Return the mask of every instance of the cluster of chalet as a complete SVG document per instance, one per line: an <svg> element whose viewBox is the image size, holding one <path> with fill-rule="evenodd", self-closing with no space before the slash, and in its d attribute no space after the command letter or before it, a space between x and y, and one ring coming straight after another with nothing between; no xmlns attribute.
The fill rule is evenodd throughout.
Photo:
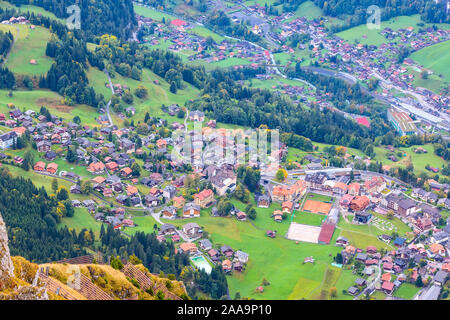
<svg viewBox="0 0 450 320"><path fill-rule="evenodd" d="M415 283L419 275L424 279L430 280L432 286L434 285L443 286L450 274L450 250L439 243L431 241L424 243L413 243L407 244L404 238L397 238L392 242L397 249L388 251L383 254L374 246L367 247L365 251L362 249L356 248L348 244L348 240L344 237L339 237L335 244L345 247L341 252L344 264L358 261L364 266L363 277L356 279L355 283L347 291L352 295L356 295L362 292L367 285L367 278L375 274L377 271L373 266L381 266L381 277L380 282L376 289L380 290L388 295L392 295L403 283Z"/></svg>
<svg viewBox="0 0 450 320"><path fill-rule="evenodd" d="M179 19L172 20L169 25L157 22L149 18L136 15L139 26L153 26L155 36L147 37L144 41L153 45L158 45L160 42L160 37L171 42L167 49L176 52L182 51L189 52L195 52L188 57L189 60L202 60L209 63L221 61L230 58L237 58L247 60L254 64L258 64L267 62L268 58L262 49L251 44L245 41L236 41L228 39L224 39L219 43L208 43L206 37L203 37L191 31L193 24Z"/></svg>
<svg viewBox="0 0 450 320"><path fill-rule="evenodd" d="M303 16L289 22L280 25L281 32L273 35L274 38L283 42L294 33L308 34L311 38L310 45L313 56L320 64L328 64L332 69L343 70L354 75L361 81L367 81L374 72L388 81L389 85L382 83L383 95L396 100L389 90L394 86L405 90L409 90L420 96L431 107L424 111L439 117L439 111L445 112L449 102L448 96L434 93L427 89L415 86L415 80L420 73L424 71L431 72L409 58L404 59L403 64L398 62L398 56L402 46L411 46L413 51L421 49L450 39L450 30L429 27L421 28L414 26L393 30L388 27L379 32L388 40L378 46L373 45L353 44L335 36L329 35L322 24L315 20L309 20ZM283 52L293 53L294 49L284 45ZM299 44L297 49L304 50L306 46ZM420 104L415 105L419 108L423 108ZM331 59L335 57L340 57L340 59Z"/></svg>
<svg viewBox="0 0 450 320"><path fill-rule="evenodd" d="M184 225L180 230L171 224L164 224L160 227L159 232L157 237L158 241L163 242L169 239L176 243L180 242L179 244L176 248L177 252L187 253L192 256L203 255L207 255L208 259L215 264L221 264L224 271L228 273L232 272L233 270L241 272L244 266L248 261L248 254L239 250L233 250L229 245L224 245L219 248L215 248L209 239L202 238L203 234L201 227L195 223L191 222ZM188 238L190 242L181 242L182 237L184 239Z"/></svg>

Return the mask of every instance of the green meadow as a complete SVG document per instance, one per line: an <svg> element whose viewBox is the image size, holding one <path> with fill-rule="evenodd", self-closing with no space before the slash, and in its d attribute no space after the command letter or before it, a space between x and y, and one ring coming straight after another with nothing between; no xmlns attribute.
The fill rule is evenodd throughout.
<svg viewBox="0 0 450 320"><path fill-rule="evenodd" d="M12 103L21 110L26 110L30 109L39 112L41 106L47 107L51 113L68 121L72 121L73 117L79 116L84 124L94 126L99 126L95 119L99 115L95 109L86 105L78 105L73 107L65 106L62 101L63 99L59 94L47 90L43 90L26 91L13 91L13 97L8 97L8 90L0 90L0 113L7 113L9 109L8 110L7 104Z"/></svg>
<svg viewBox="0 0 450 320"><path fill-rule="evenodd" d="M438 75L442 74L446 82L450 82L450 40L444 42L422 49L411 54L410 58L424 66L425 68L430 69L436 74ZM427 82L428 80L424 81Z"/></svg>
<svg viewBox="0 0 450 320"><path fill-rule="evenodd" d="M41 75L47 72L50 68L53 62L53 60L45 54L47 43L49 40L51 35L48 29L38 26L33 29L26 25L14 25L12 26L8 25L6 26L2 26L2 29L14 29L19 28L19 35L7 61L6 66L12 71L17 74L32 75ZM36 65L30 63L31 60L36 60Z"/></svg>
<svg viewBox="0 0 450 320"><path fill-rule="evenodd" d="M423 22L418 14L410 16L400 16L392 18L386 21L382 21L381 24L380 29L369 29L365 24L351 28L347 30L337 33L336 35L352 43L358 42L358 43L370 45L374 45L378 46L384 43L390 42L389 40L382 36L380 32L385 28L390 28L396 30L409 27L413 27L416 32L419 28L418 23ZM447 28L450 26L447 24L435 24L439 27L443 28ZM424 28L433 25L431 24L424 23Z"/></svg>

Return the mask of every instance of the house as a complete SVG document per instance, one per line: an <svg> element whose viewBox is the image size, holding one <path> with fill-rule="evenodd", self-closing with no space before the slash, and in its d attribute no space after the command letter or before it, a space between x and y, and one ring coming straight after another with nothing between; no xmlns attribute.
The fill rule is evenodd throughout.
<svg viewBox="0 0 450 320"><path fill-rule="evenodd" d="M443 286L445 283L448 277L448 272L440 270L435 275L433 279L434 284L439 286Z"/></svg>
<svg viewBox="0 0 450 320"><path fill-rule="evenodd" d="M272 193L272 200L275 201L283 203L283 202L288 201L293 201L299 197L303 196L306 192L307 186L306 188L306 184L304 180L297 180L294 184L289 186L283 185L278 185L273 188Z"/></svg>
<svg viewBox="0 0 450 320"><path fill-rule="evenodd" d="M231 257L232 256L234 252L232 248L231 247L227 245L223 245L220 249L220 250L223 255L227 257Z"/></svg>
<svg viewBox="0 0 450 320"><path fill-rule="evenodd" d="M364 189L366 192L367 193L379 193L385 189L386 187L386 182L383 177L377 176L371 176L373 177L369 180L366 180L364 184Z"/></svg>
<svg viewBox="0 0 450 320"><path fill-rule="evenodd" d="M416 208L416 203L412 199L406 198L408 199L403 199L398 202L398 213L404 217L409 216L415 212Z"/></svg>
<svg viewBox="0 0 450 320"><path fill-rule="evenodd" d="M160 199L157 197L150 194L146 196L145 197L145 202L148 206L155 207L160 203Z"/></svg>
<svg viewBox="0 0 450 320"><path fill-rule="evenodd" d="M165 187L163 191L163 197L167 199L168 200L172 199L175 195L177 191L177 190L174 186L170 185L169 185Z"/></svg>
<svg viewBox="0 0 450 320"><path fill-rule="evenodd" d="M339 202L340 206L344 208L349 208L351 204L351 203L355 197L355 196L348 193L341 197L340 201Z"/></svg>
<svg viewBox="0 0 450 320"><path fill-rule="evenodd" d="M348 245L349 241L348 239L342 236L339 236L336 240L336 245L343 246L344 246L344 247Z"/></svg>
<svg viewBox="0 0 450 320"><path fill-rule="evenodd" d="M178 209L182 208L185 204L185 200L186 201L183 196L178 197L174 196L176 197L173 197L172 202L173 200L173 206L174 206Z"/></svg>
<svg viewBox="0 0 450 320"><path fill-rule="evenodd" d="M184 253L188 253L191 255L196 254L198 251L197 247L195 243L186 242L179 244L179 250Z"/></svg>
<svg viewBox="0 0 450 320"><path fill-rule="evenodd" d="M272 215L272 216L276 222L282 222L283 218L283 212L280 210L275 210Z"/></svg>
<svg viewBox="0 0 450 320"><path fill-rule="evenodd" d="M157 147L159 150L166 149L167 147L167 141L163 139L158 139L156 143Z"/></svg>
<svg viewBox="0 0 450 320"><path fill-rule="evenodd" d="M103 174L105 171L105 165L101 162L93 162L88 166L87 170L93 174L97 175L99 174Z"/></svg>
<svg viewBox="0 0 450 320"><path fill-rule="evenodd" d="M351 201L350 205L350 209L354 211L362 211L367 208L368 205L369 207L370 202L369 198L366 196L357 196Z"/></svg>
<svg viewBox="0 0 450 320"><path fill-rule="evenodd" d="M364 224L368 223L372 216L373 215L369 212L365 211L360 211L362 212L356 212L355 215L354 220L360 223L364 223Z"/></svg>
<svg viewBox="0 0 450 320"><path fill-rule="evenodd" d="M435 255L438 255L445 256L445 253L446 251L443 245L438 243L434 243L429 246L429 248L430 252Z"/></svg>
<svg viewBox="0 0 450 320"><path fill-rule="evenodd" d="M271 230L267 230L266 232L266 236L270 237L271 238L275 238L276 236L276 232Z"/></svg>
<svg viewBox="0 0 450 320"><path fill-rule="evenodd" d="M232 262L229 260L227 259L222 262L222 267L223 271L227 273L231 272L232 268Z"/></svg>
<svg viewBox="0 0 450 320"><path fill-rule="evenodd" d="M362 253L358 253L356 256L356 260L360 261L361 262L365 262L368 258L367 254Z"/></svg>
<svg viewBox="0 0 450 320"><path fill-rule="evenodd" d="M138 194L138 190L135 186L129 185L128 185L126 190L128 197L133 196Z"/></svg>
<svg viewBox="0 0 450 320"><path fill-rule="evenodd" d="M51 147L51 143L50 142L46 140L41 140L43 141L37 142L37 148L38 152L42 153L50 151Z"/></svg>
<svg viewBox="0 0 450 320"><path fill-rule="evenodd" d="M264 194L265 195L259 195L254 198L256 198L257 206L261 208L269 208L270 204L270 197L268 195Z"/></svg>
<svg viewBox="0 0 450 320"><path fill-rule="evenodd" d="M200 206L192 202L187 204L183 207L183 217L188 218L196 217L200 217L200 210L201 210Z"/></svg>
<svg viewBox="0 0 450 320"><path fill-rule="evenodd" d="M177 215L176 208L173 206L165 206L161 211L162 218L169 219L175 219Z"/></svg>
<svg viewBox="0 0 450 320"><path fill-rule="evenodd" d="M70 188L70 193L75 194L81 194L82 192L81 187L78 185L72 185Z"/></svg>
<svg viewBox="0 0 450 320"><path fill-rule="evenodd" d="M359 291L359 289L357 287L354 286L350 287L347 291L348 293L352 295L356 295Z"/></svg>
<svg viewBox="0 0 450 320"><path fill-rule="evenodd" d="M132 172L131 168L127 167L123 168L120 171L121 176L124 177L129 177L132 173Z"/></svg>
<svg viewBox="0 0 450 320"><path fill-rule="evenodd" d="M395 286L394 287L394 283L388 281L384 281L381 287L381 290L385 292L387 294L392 294L393 291Z"/></svg>
<svg viewBox="0 0 450 320"><path fill-rule="evenodd" d="M286 201L282 203L282 211L288 213L288 214L292 213L294 204L293 203L292 201Z"/></svg>
<svg viewBox="0 0 450 320"><path fill-rule="evenodd" d="M424 231L429 230L433 228L433 224L431 220L432 219L426 218L418 218L416 224L419 230Z"/></svg>
<svg viewBox="0 0 450 320"><path fill-rule="evenodd" d="M353 195L351 196L356 196L360 195L360 184L355 182L356 183L352 183L347 186L348 194Z"/></svg>
<svg viewBox="0 0 450 320"><path fill-rule="evenodd" d="M203 122L205 116L203 112L195 110L196 111L193 111L189 112L189 119L190 121L194 121Z"/></svg>
<svg viewBox="0 0 450 320"><path fill-rule="evenodd" d="M171 224L163 224L160 228L159 234L162 235L172 235L176 233L176 227Z"/></svg>
<svg viewBox="0 0 450 320"><path fill-rule="evenodd" d="M399 247L405 246L404 245L406 241L406 239L401 237L397 237L394 241L394 246Z"/></svg>
<svg viewBox="0 0 450 320"><path fill-rule="evenodd" d="M247 215L243 212L242 211L238 211L236 214L237 219L240 221L245 221L247 217Z"/></svg>
<svg viewBox="0 0 450 320"><path fill-rule="evenodd" d="M377 253L377 248L374 246L368 246L366 250L367 253L372 255Z"/></svg>
<svg viewBox="0 0 450 320"><path fill-rule="evenodd" d="M208 255L210 256L213 261L216 261L220 260L220 256L219 252L215 249L211 249L208 251Z"/></svg>
<svg viewBox="0 0 450 320"><path fill-rule="evenodd" d="M205 189L199 193L194 195L194 200L195 204L203 208L205 208L213 204L215 200L214 199L214 194L212 190L210 189Z"/></svg>
<svg viewBox="0 0 450 320"><path fill-rule="evenodd" d="M46 166L46 164L44 162L40 161L36 162L36 163L33 168L36 171L44 171Z"/></svg>
<svg viewBox="0 0 450 320"><path fill-rule="evenodd" d="M248 254L242 251L238 250L237 250L234 255L235 258L240 262L244 264L248 262Z"/></svg>
<svg viewBox="0 0 450 320"><path fill-rule="evenodd" d="M210 240L206 239L203 239L199 241L199 247L206 251L208 251L212 249L212 242L211 244Z"/></svg>
<svg viewBox="0 0 450 320"><path fill-rule="evenodd" d="M362 278L357 278L355 281L356 285L359 285L357 286L362 287L366 285L366 280Z"/></svg>
<svg viewBox="0 0 450 320"><path fill-rule="evenodd" d="M183 232L191 238L197 237L197 236L201 235L202 232L200 226L196 223L190 222L192 223L187 223L187 224L183 226Z"/></svg>
<svg viewBox="0 0 450 320"><path fill-rule="evenodd" d="M119 165L115 162L109 162L105 165L106 167L109 171L114 172L118 170L119 169Z"/></svg>
<svg viewBox="0 0 450 320"><path fill-rule="evenodd" d="M51 174L55 174L57 172L58 168L58 164L54 163L51 163L47 165L47 167L46 171Z"/></svg>
<svg viewBox="0 0 450 320"><path fill-rule="evenodd" d="M336 182L334 185L333 189L333 193L334 193L338 195L342 195L341 196L347 193L348 187L345 183L341 182Z"/></svg>

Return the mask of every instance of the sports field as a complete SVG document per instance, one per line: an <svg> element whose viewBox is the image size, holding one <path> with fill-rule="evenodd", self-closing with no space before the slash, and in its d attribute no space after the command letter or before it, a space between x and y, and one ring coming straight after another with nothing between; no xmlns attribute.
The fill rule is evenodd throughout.
<svg viewBox="0 0 450 320"><path fill-rule="evenodd" d="M288 239L298 241L314 243L318 243L318 239L321 229L320 227L308 225L300 224L293 222L292 222L289 228L287 236Z"/></svg>
<svg viewBox="0 0 450 320"><path fill-rule="evenodd" d="M306 200L302 210L308 212L323 214L327 215L331 209L332 204L330 203L325 203L320 201L310 200Z"/></svg>

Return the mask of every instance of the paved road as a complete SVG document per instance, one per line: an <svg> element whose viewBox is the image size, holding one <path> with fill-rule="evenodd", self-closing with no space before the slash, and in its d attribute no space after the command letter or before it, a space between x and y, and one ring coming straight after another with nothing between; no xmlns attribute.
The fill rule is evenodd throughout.
<svg viewBox="0 0 450 320"><path fill-rule="evenodd" d="M114 126L112 118L110 114L110 107L112 100L113 99L110 99L107 104L106 109L106 111L110 125L110 126ZM109 72L105 69L104 71L108 78L109 84L110 84L110 88L112 92L112 96L113 95L115 94L113 86Z"/></svg>
<svg viewBox="0 0 450 320"><path fill-rule="evenodd" d="M360 296L364 294L366 292L370 291L375 288L376 284L379 283L381 276L381 260L378 264L377 269L378 269L376 278L369 284L368 284L366 288L360 292L357 296L355 296L353 300L358 300Z"/></svg>

